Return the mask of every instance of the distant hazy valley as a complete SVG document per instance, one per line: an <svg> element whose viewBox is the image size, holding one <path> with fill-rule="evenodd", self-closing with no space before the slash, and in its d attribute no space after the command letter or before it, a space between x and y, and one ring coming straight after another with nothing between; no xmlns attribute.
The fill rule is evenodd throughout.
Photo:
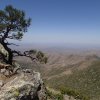
<svg viewBox="0 0 100 100"><path fill-rule="evenodd" d="M43 48L39 50L45 51L44 52L48 57L48 62L46 65L42 64L42 65L31 62L30 59L20 57L16 58L19 63L25 68L30 65L30 68L34 69L41 72L43 78L47 86L48 87L53 88L56 90L60 90L58 89L62 87L67 88L69 88L73 90L75 90L79 92L85 96L90 98L90 100L99 100L100 98L100 78L100 50L98 49L84 49L84 50L73 48L75 49L67 48Z"/></svg>

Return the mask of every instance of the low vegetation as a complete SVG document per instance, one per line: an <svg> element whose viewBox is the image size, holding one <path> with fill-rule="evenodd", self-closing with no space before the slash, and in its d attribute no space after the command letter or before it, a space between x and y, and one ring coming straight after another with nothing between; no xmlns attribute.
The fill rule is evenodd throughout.
<svg viewBox="0 0 100 100"><path fill-rule="evenodd" d="M56 90L51 91L53 90L49 88L50 89L47 89L48 98L53 99L51 100L56 100L54 99L59 100L63 100L65 95L68 95L69 98L73 97L74 98L80 100L90 100L90 98L83 95L79 92L75 90L70 89L62 86L63 87L60 87L58 91Z"/></svg>
<svg viewBox="0 0 100 100"><path fill-rule="evenodd" d="M72 96L76 99L83 100L90 100L89 97L85 96L79 92L75 90L69 89L71 88L64 87L60 87L61 94L66 95L66 94L70 96Z"/></svg>
<svg viewBox="0 0 100 100"><path fill-rule="evenodd" d="M48 98L48 99L57 100L63 100L63 95L61 94L56 94L48 90L47 92Z"/></svg>
<svg viewBox="0 0 100 100"><path fill-rule="evenodd" d="M70 95L72 95L79 98L84 98L83 100L88 100L90 97L90 100L99 100L100 98L100 94L99 96L100 90L100 79L99 81L100 77L100 60L96 61L92 64L92 65L87 68L83 70L77 71L79 70L75 70L74 69L73 74L69 75L65 75L60 77L53 78L47 81L47 84L52 88L58 89L60 88L62 93L64 94L66 93ZM64 88L62 89L61 90L62 85ZM68 88L67 90L66 88L67 86ZM77 91L79 92L76 92ZM78 95L80 96L77 96ZM84 97L83 96L84 94Z"/></svg>

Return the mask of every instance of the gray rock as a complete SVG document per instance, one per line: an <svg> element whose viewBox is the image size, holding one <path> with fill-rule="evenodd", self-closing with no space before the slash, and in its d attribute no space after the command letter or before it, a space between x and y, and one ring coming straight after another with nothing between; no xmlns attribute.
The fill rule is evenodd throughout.
<svg viewBox="0 0 100 100"><path fill-rule="evenodd" d="M4 69L1 69L0 71L3 75L6 71L5 67Z"/></svg>
<svg viewBox="0 0 100 100"><path fill-rule="evenodd" d="M1 43L0 44L0 53L4 55L6 58L7 59L8 59L8 55L9 56L7 51L6 51Z"/></svg>
<svg viewBox="0 0 100 100"><path fill-rule="evenodd" d="M0 81L0 86L1 88L4 84L4 83L1 79Z"/></svg>
<svg viewBox="0 0 100 100"><path fill-rule="evenodd" d="M6 70L4 74L5 76L9 76L10 74L9 70Z"/></svg>
<svg viewBox="0 0 100 100"><path fill-rule="evenodd" d="M81 99L76 99L72 96L70 96L66 94L66 95L63 96L63 99L66 100L79 100Z"/></svg>
<svg viewBox="0 0 100 100"><path fill-rule="evenodd" d="M31 71L30 74L28 70L25 72L21 71L21 72L15 75L14 75L8 79L8 81L1 87L0 94L0 100L47 100L46 91L45 87L42 80L40 76L40 73L39 72Z"/></svg>

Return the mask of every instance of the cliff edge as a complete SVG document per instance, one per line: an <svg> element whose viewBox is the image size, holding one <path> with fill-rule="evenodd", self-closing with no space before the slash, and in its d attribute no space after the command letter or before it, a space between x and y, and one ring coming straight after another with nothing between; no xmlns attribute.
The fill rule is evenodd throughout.
<svg viewBox="0 0 100 100"><path fill-rule="evenodd" d="M8 70L0 66L0 68L3 68L1 69L0 70L0 100L47 100L46 91L46 89L42 80L39 72L36 72L28 69L24 70L18 70L18 72L12 75L4 75L3 71L6 70Z"/></svg>

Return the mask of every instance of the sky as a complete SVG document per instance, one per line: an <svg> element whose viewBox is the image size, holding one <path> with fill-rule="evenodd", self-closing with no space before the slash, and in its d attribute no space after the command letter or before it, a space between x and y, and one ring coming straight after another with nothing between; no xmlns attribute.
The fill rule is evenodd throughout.
<svg viewBox="0 0 100 100"><path fill-rule="evenodd" d="M92 45L100 45L100 0L0 0L0 9L4 9L5 6L10 4L19 9L25 11L27 17L30 17L32 20L31 25L28 29L28 30L27 34L26 32L22 40L23 43L40 43L49 44L47 43L56 44L69 44Z"/></svg>

